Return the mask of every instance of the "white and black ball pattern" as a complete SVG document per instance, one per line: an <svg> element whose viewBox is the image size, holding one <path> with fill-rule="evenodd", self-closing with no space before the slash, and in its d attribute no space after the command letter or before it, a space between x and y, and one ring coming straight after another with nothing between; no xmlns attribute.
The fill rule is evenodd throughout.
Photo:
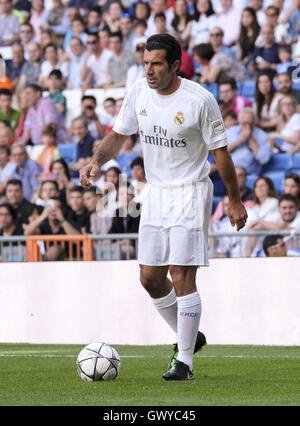
<svg viewBox="0 0 300 426"><path fill-rule="evenodd" d="M102 342L97 343L93 343L86 346L81 350L77 358L76 364L78 373L82 380L90 382L93 381L110 381L116 378L119 372L121 364L119 353L114 348L107 344Z"/></svg>

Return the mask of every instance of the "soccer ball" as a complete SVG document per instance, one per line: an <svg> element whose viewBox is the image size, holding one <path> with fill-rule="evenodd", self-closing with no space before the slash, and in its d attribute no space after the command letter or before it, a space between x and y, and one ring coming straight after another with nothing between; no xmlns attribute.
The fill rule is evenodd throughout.
<svg viewBox="0 0 300 426"><path fill-rule="evenodd" d="M102 342L97 343L93 343L86 346L79 352L76 363L79 376L85 381L110 381L116 378L120 369L121 362L120 361L120 357L118 353L114 348L107 344Z"/></svg>

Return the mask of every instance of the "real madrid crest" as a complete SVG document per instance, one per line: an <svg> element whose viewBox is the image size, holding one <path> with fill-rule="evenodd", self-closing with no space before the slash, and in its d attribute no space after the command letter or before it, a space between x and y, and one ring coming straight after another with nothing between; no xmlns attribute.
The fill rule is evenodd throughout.
<svg viewBox="0 0 300 426"><path fill-rule="evenodd" d="M177 112L177 114L174 119L175 124L179 126L180 126L184 123L184 119L183 114L182 112Z"/></svg>

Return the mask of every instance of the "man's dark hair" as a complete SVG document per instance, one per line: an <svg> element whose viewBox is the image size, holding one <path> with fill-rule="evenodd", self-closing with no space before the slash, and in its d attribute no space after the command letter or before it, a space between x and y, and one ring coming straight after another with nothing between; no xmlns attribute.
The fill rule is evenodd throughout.
<svg viewBox="0 0 300 426"><path fill-rule="evenodd" d="M171 65L177 60L179 60L181 66L181 60L182 52L180 44L174 37L168 34L154 34L147 39L146 46L146 50L150 51L155 50L166 50L166 59L168 63L170 69ZM178 71L179 69L181 67L178 67Z"/></svg>
<svg viewBox="0 0 300 426"><path fill-rule="evenodd" d="M3 88L1 89L0 90L0 96L3 95L8 96L12 98L12 93L9 89Z"/></svg>
<svg viewBox="0 0 300 426"><path fill-rule="evenodd" d="M104 99L103 104L106 102L112 102L115 106L116 102L116 99L111 97L107 97L109 98Z"/></svg>
<svg viewBox="0 0 300 426"><path fill-rule="evenodd" d="M297 207L297 201L295 197L290 194L284 194L280 196L279 201L279 206L282 201L292 201Z"/></svg>
<svg viewBox="0 0 300 426"><path fill-rule="evenodd" d="M0 151L3 150L1 151L5 151L8 157L11 155L11 151L9 146L5 145L0 145Z"/></svg>
<svg viewBox="0 0 300 426"><path fill-rule="evenodd" d="M59 191L59 186L57 181L49 179L45 180L41 182L41 187L46 184L49 183L50 183L54 185L58 193Z"/></svg>
<svg viewBox="0 0 300 426"><path fill-rule="evenodd" d="M12 217L14 222L16 220L17 216L15 209L13 208L11 204L7 203L2 203L1 205L0 203L0 208L6 208L9 212L9 213Z"/></svg>
<svg viewBox="0 0 300 426"><path fill-rule="evenodd" d="M223 114L223 120L224 120L228 117L230 117L237 120L238 117L237 116L235 111L231 109L226 110Z"/></svg>
<svg viewBox="0 0 300 426"><path fill-rule="evenodd" d="M94 102L95 106L97 103L97 101L95 96L91 95L84 95L83 97L82 95L81 102L82 102L86 100L90 100Z"/></svg>
<svg viewBox="0 0 300 426"><path fill-rule="evenodd" d="M95 5L90 8L88 13L92 12L96 12L98 15L102 16L102 11L101 6Z"/></svg>
<svg viewBox="0 0 300 426"><path fill-rule="evenodd" d="M84 188L82 186L76 185L77 186L72 186L74 187L70 188L69 192L71 193L76 192L80 192L82 195L84 192Z"/></svg>
<svg viewBox="0 0 300 426"><path fill-rule="evenodd" d="M85 193L89 192L95 194L93 195L97 195L97 188L96 186L92 186L84 189L84 193Z"/></svg>
<svg viewBox="0 0 300 426"><path fill-rule="evenodd" d="M269 256L268 252L268 248L277 244L278 239L282 239L283 237L279 235L269 235L265 237L263 241L263 249L266 256Z"/></svg>
<svg viewBox="0 0 300 426"><path fill-rule="evenodd" d="M88 31L85 32L89 35L87 36L92 36L96 38L98 42L99 39L99 35L98 32L94 32L86 30Z"/></svg>
<svg viewBox="0 0 300 426"><path fill-rule="evenodd" d="M49 78L53 77L57 79L58 80L62 80L63 76L61 71L59 69L55 69L51 71L49 75Z"/></svg>
<svg viewBox="0 0 300 426"><path fill-rule="evenodd" d="M12 179L8 180L8 181L6 185L6 189L8 185L14 185L18 186L22 189L23 189L22 182L21 180L17 179Z"/></svg>
<svg viewBox="0 0 300 426"><path fill-rule="evenodd" d="M50 47L54 48L54 49L57 53L58 49L58 48L56 44L52 42L48 43L43 49L43 55L45 55L46 50Z"/></svg>
<svg viewBox="0 0 300 426"><path fill-rule="evenodd" d="M231 89L233 90L237 90L237 84L235 79L231 78L225 78L227 79L223 78L225 79L221 79L219 83L219 86L224 85L230 85Z"/></svg>
<svg viewBox="0 0 300 426"><path fill-rule="evenodd" d="M46 135L51 136L55 139L56 139L57 133L55 128L51 125L47 125L44 129L43 128L42 135Z"/></svg>
<svg viewBox="0 0 300 426"><path fill-rule="evenodd" d="M123 41L123 36L121 32L119 31L114 31L116 32L112 32L110 35L110 38L114 37L118 37L121 42Z"/></svg>
<svg viewBox="0 0 300 426"><path fill-rule="evenodd" d="M142 157L138 157L136 158L131 162L130 167L131 169L136 166L141 166L144 170L144 161Z"/></svg>
<svg viewBox="0 0 300 426"><path fill-rule="evenodd" d="M287 72L281 72L283 73L279 73L276 77L278 80L278 76L279 77L283 75L286 76L291 80L292 80L292 76Z"/></svg>
<svg viewBox="0 0 300 426"><path fill-rule="evenodd" d="M215 53L211 44L209 43L201 43L201 44L194 46L194 48L192 50L193 54L198 56L200 58L205 59L209 61L212 59L215 54Z"/></svg>
<svg viewBox="0 0 300 426"><path fill-rule="evenodd" d="M154 17L154 21L158 18L160 18L164 20L166 23L166 16L164 12L160 12L156 13Z"/></svg>
<svg viewBox="0 0 300 426"><path fill-rule="evenodd" d="M42 95L43 89L43 88L37 84L30 84L25 87L28 88L29 88L35 91L36 92L40 92Z"/></svg>

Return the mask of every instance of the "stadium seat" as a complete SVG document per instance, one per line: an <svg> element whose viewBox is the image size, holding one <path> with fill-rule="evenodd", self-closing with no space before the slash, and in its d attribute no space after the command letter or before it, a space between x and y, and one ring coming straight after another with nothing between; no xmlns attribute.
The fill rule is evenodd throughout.
<svg viewBox="0 0 300 426"><path fill-rule="evenodd" d="M290 169L292 165L292 154L284 153L280 153L278 154L273 154L269 162L262 167L263 174L270 171L286 171Z"/></svg>
<svg viewBox="0 0 300 426"><path fill-rule="evenodd" d="M300 169L300 152L293 154L292 157L291 170L292 168L294 169L298 169L296 168Z"/></svg>
<svg viewBox="0 0 300 426"><path fill-rule="evenodd" d="M209 84L202 84L202 88L203 87L209 91L209 92L213 94L213 96L217 99L219 99L219 87L217 83L213 83Z"/></svg>
<svg viewBox="0 0 300 426"><path fill-rule="evenodd" d="M255 90L256 82L251 80L247 80L249 81L245 81L242 85L242 89L241 94L247 98L252 102L254 101L255 94Z"/></svg>
<svg viewBox="0 0 300 426"><path fill-rule="evenodd" d="M249 174L248 176L247 174L247 178L246 185L247 187L253 190L254 186L254 184L255 180L259 177L257 175L253 174Z"/></svg>
<svg viewBox="0 0 300 426"><path fill-rule="evenodd" d="M57 147L62 158L69 164L75 161L76 159L77 148L77 144L58 144Z"/></svg>
<svg viewBox="0 0 300 426"><path fill-rule="evenodd" d="M283 191L284 183L286 172L282 170L277 170L273 171L270 171L263 173L263 175L268 177L272 180L276 190L279 195L281 195Z"/></svg>

